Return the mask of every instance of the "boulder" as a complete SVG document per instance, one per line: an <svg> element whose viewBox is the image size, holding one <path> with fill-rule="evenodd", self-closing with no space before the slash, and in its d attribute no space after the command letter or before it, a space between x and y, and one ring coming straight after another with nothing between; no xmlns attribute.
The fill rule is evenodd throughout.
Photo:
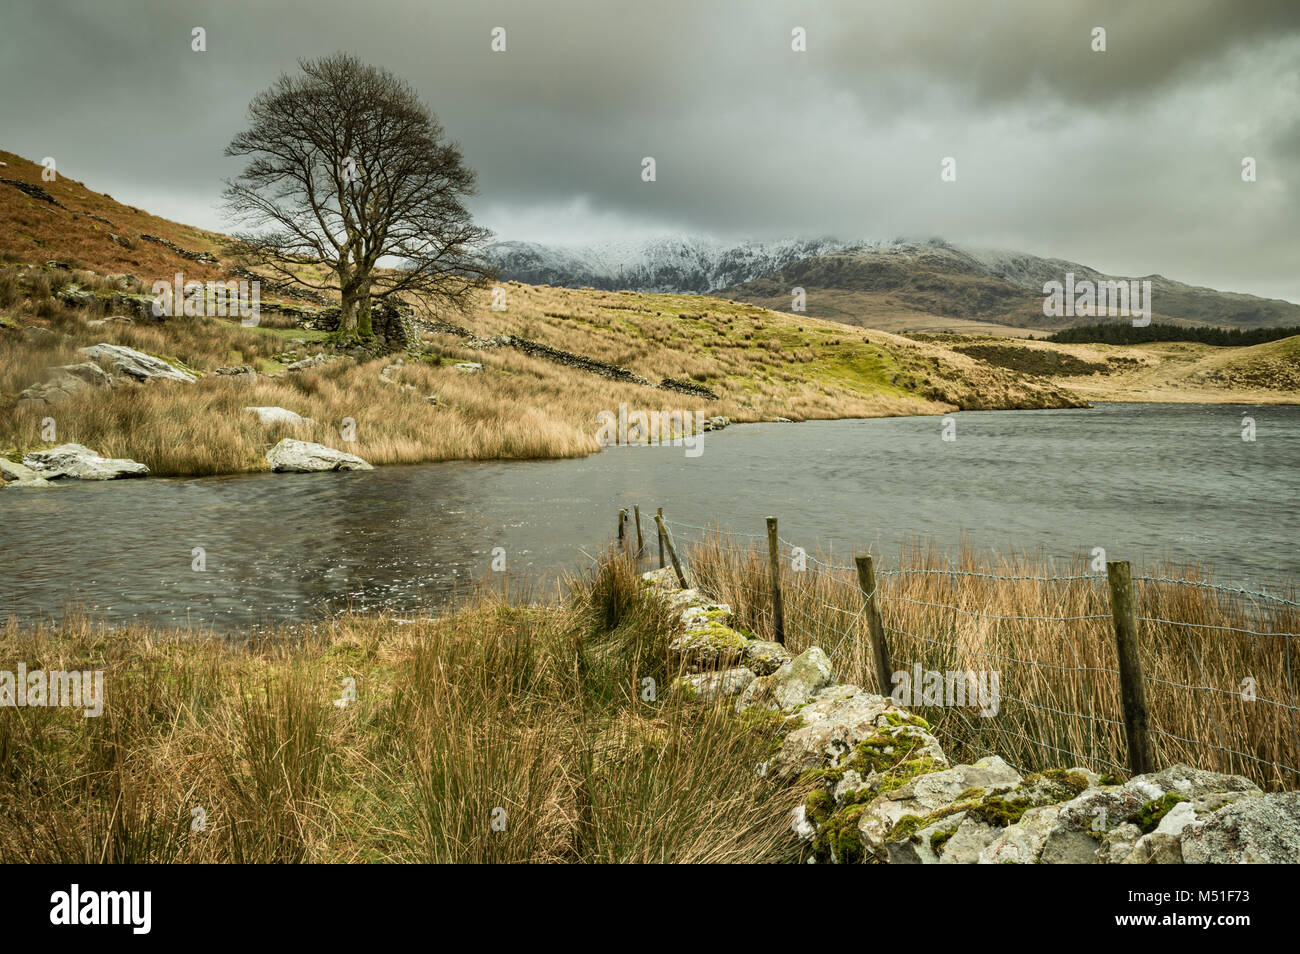
<svg viewBox="0 0 1300 954"><path fill-rule="evenodd" d="M698 701L709 702L721 698L738 695L757 677L749 668L738 667L717 672L710 672L686 675L674 680L671 688L676 692L681 692Z"/></svg>
<svg viewBox="0 0 1300 954"><path fill-rule="evenodd" d="M970 805L968 820L987 823L988 819L973 813L979 799L1012 789L1022 781L1021 775L997 756L990 756L971 765L960 765L950 769L918 775L894 790L883 793L870 803L859 818L858 829L864 848L871 854L890 857L901 852L899 848L887 849L887 843L913 840L918 830L940 820L933 814L960 805ZM992 841L997 832L988 832L972 855L971 862ZM909 816L921 823L913 827L898 824Z"/></svg>
<svg viewBox="0 0 1300 954"><path fill-rule="evenodd" d="M800 726L787 733L774 760L776 775L793 776L807 770L827 765L837 766L856 745L874 734L880 727L880 716L894 708L891 699L867 693L850 684L826 688L816 694L814 701L799 711Z"/></svg>
<svg viewBox="0 0 1300 954"><path fill-rule="evenodd" d="M466 374L473 374L482 372L483 368L483 364L476 362L457 362L454 366L457 371Z"/></svg>
<svg viewBox="0 0 1300 954"><path fill-rule="evenodd" d="M371 470L373 466L359 457L318 444L285 438L278 443L266 454L266 459L272 466L274 472L301 472Z"/></svg>
<svg viewBox="0 0 1300 954"><path fill-rule="evenodd" d="M1183 829L1181 837L1182 860L1187 863L1238 863L1293 864L1300 863L1300 792L1291 791L1248 796L1214 812L1207 821Z"/></svg>
<svg viewBox="0 0 1300 954"><path fill-rule="evenodd" d="M719 622L710 619L706 624L695 626L669 644L670 658L675 665L684 665L690 672L710 671L729 666L739 661L742 657L747 640L743 634Z"/></svg>
<svg viewBox="0 0 1300 954"><path fill-rule="evenodd" d="M792 655L784 645L773 641L750 639L744 647L742 655L746 666L760 676L770 675L791 659Z"/></svg>
<svg viewBox="0 0 1300 954"><path fill-rule="evenodd" d="M113 384L112 378L99 365L92 362L50 368L51 377L42 383L35 384L21 392L18 398L18 404L54 405L64 402L80 391L98 388L110 388Z"/></svg>
<svg viewBox="0 0 1300 954"><path fill-rule="evenodd" d="M49 486L50 482L28 466L11 461L4 457L0 457L0 476L6 486L19 487L28 487Z"/></svg>
<svg viewBox="0 0 1300 954"><path fill-rule="evenodd" d="M237 366L228 366L217 368L212 372L216 375L238 377L255 378L258 372L252 366L244 365Z"/></svg>
<svg viewBox="0 0 1300 954"><path fill-rule="evenodd" d="M150 472L145 465L128 459L115 459L100 457L97 452L78 444L68 443L51 449L32 452L25 455L22 462L42 477L48 479L71 478L91 480L105 480L145 476Z"/></svg>
<svg viewBox="0 0 1300 954"><path fill-rule="evenodd" d="M167 380L191 383L197 380L195 375L175 367L163 360L121 345L101 343L79 349L82 353L93 359L108 361L117 371L138 381Z"/></svg>
<svg viewBox="0 0 1300 954"><path fill-rule="evenodd" d="M263 424L282 424L299 425L315 423L312 419L303 417L292 411L278 406L246 406L243 410L256 414Z"/></svg>
<svg viewBox="0 0 1300 954"><path fill-rule="evenodd" d="M1062 805L1039 855L1040 863L1091 863L1125 861L1129 829L1110 838L1111 831L1130 824L1146 835L1158 828L1168 815L1173 814L1163 833L1181 837L1184 829L1200 823L1225 805L1260 792L1256 785L1243 777L1215 773L1179 764L1157 772L1134 777L1121 785L1089 789ZM1161 847L1157 839L1138 849L1139 839L1130 850L1153 851ZM1174 810L1184 802L1189 808Z"/></svg>
<svg viewBox="0 0 1300 954"><path fill-rule="evenodd" d="M791 709L810 701L817 692L831 684L833 676L833 668L829 659L823 650L814 646L784 664L775 672L768 676L758 678L748 686L737 702L737 712L756 707L772 710Z"/></svg>

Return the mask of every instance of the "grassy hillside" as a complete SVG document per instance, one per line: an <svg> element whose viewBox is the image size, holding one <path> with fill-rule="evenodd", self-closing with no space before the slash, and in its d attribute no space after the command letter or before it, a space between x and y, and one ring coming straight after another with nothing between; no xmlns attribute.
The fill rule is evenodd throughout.
<svg viewBox="0 0 1300 954"><path fill-rule="evenodd" d="M1249 347L1221 347L1192 342L1157 342L1139 345L1073 344L943 334L918 337L1005 369L1046 378L1093 401L1135 401L1213 403L1286 404L1300 403L1300 335Z"/></svg>
<svg viewBox="0 0 1300 954"><path fill-rule="evenodd" d="M597 414L627 403L630 409L698 411L737 422L941 413L961 408L1029 408L1079 406L1080 400L1055 385L978 361L939 345L717 298L572 290L508 283L506 311L492 311L486 289L465 315L442 316L468 329L479 341L431 330L401 357L335 352L331 335L295 326L296 319L274 309L281 297L264 283L262 324L245 328L234 318L122 318L121 295L147 293L153 282L182 271L187 281L221 278L222 237L148 215L63 177L44 184L39 166L5 152L0 175L26 187L0 183L0 380L0 452L11 456L41 446L42 421L54 417L58 442L81 442L105 455L139 460L159 475L200 475L265 470L264 451L284 436L345 448L376 464L452 459L575 456L597 451ZM49 368L85 361L78 348L102 342L125 345L198 373L197 384L122 382L112 390L86 389L53 406L17 401L23 390L50 377ZM716 400L605 377L481 340L509 334L623 368L655 385L666 378L706 387ZM313 420L303 425L262 425L246 406L281 406ZM319 354L331 360L306 370L285 370L293 361ZM356 421L356 443L339 444L343 419ZM215 371L246 364L258 374L230 376ZM467 360L483 365L480 373L464 374L454 366ZM95 298L76 302L76 290Z"/></svg>

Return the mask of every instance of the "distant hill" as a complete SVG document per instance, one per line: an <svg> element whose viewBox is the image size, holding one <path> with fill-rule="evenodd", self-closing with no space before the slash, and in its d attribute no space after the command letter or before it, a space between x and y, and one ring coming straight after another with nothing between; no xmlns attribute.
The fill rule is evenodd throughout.
<svg viewBox="0 0 1300 954"><path fill-rule="evenodd" d="M830 238L762 243L729 244L703 239L682 238L577 247L547 246L534 243L499 242L489 250L504 279L571 288L717 294L789 313L793 288L805 289L807 315L892 331L965 332L1022 335L1028 330L1054 330L1094 320L1087 318L1049 318L1043 315L1043 284L1074 273L1076 280L1131 280L1134 276L1109 276L1083 264L1010 251L959 248L940 241L879 243L845 242ZM1152 283L1153 319L1174 323L1231 327L1274 327L1300 324L1300 304L1184 284L1158 275L1136 276Z"/></svg>

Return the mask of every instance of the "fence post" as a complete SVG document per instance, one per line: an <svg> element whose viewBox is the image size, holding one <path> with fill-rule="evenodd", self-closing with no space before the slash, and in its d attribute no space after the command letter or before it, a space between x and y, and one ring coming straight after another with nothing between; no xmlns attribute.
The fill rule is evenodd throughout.
<svg viewBox="0 0 1300 954"><path fill-rule="evenodd" d="M780 581L780 565L779 542L777 526L778 522L776 516L768 516L766 520L768 541L770 578L772 593L773 625L775 641L783 645L785 641L783 605Z"/></svg>
<svg viewBox="0 0 1300 954"><path fill-rule="evenodd" d="M680 586L685 589L689 587L686 576L672 541L671 535L666 526L660 509L655 518L660 533L661 539L666 548Z"/></svg>
<svg viewBox="0 0 1300 954"><path fill-rule="evenodd" d="M634 505L635 522L637 546L637 555L640 556L644 548L641 520L639 505Z"/></svg>
<svg viewBox="0 0 1300 954"><path fill-rule="evenodd" d="M1115 631L1129 767L1135 776L1156 771L1156 761L1151 737L1134 611L1134 599L1130 565L1127 561L1107 562L1110 602Z"/></svg>
<svg viewBox="0 0 1300 954"><path fill-rule="evenodd" d="M627 516L627 512L625 508L621 508L618 513L617 540L620 550L624 549L625 533L625 524Z"/></svg>
<svg viewBox="0 0 1300 954"><path fill-rule="evenodd" d="M660 570L665 567L665 559L664 536L662 524L662 507L658 507L656 513L658 548L658 562Z"/></svg>
<svg viewBox="0 0 1300 954"><path fill-rule="evenodd" d="M879 610L872 556L864 555L855 558L858 575L859 585L864 595L870 636L874 657L879 695L890 696L892 692L892 667L885 633Z"/></svg>

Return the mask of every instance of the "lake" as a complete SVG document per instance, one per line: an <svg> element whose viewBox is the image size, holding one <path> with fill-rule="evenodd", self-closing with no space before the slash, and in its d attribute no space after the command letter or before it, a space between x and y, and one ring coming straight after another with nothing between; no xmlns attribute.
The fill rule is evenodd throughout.
<svg viewBox="0 0 1300 954"><path fill-rule="evenodd" d="M612 539L618 507L641 505L647 541L654 542L652 511L662 505L679 543L688 543L707 524L762 535L766 514L779 516L782 538L811 552L832 552L842 563L867 548L892 565L902 545L924 541L951 552L964 540L976 549L1042 551L1063 571L1082 572L1092 547L1105 547L1109 559L1195 561L1224 582L1270 587L1297 574L1300 485L1300 407L1105 404L1089 410L955 413L955 440L945 441L939 416L738 426L705 435L699 457L679 447L621 447L575 461L449 462L352 473L270 474L204 479L65 482L48 489L0 490L0 615L56 619L70 606L107 621L200 626L232 631L275 621L309 619L342 607L412 610L468 591L473 580L502 580L492 569L495 547L505 560L511 586L549 593L562 570L579 571ZM1255 419L1255 441L1242 440L1245 414ZM202 548L203 571L194 570L195 548Z"/></svg>

